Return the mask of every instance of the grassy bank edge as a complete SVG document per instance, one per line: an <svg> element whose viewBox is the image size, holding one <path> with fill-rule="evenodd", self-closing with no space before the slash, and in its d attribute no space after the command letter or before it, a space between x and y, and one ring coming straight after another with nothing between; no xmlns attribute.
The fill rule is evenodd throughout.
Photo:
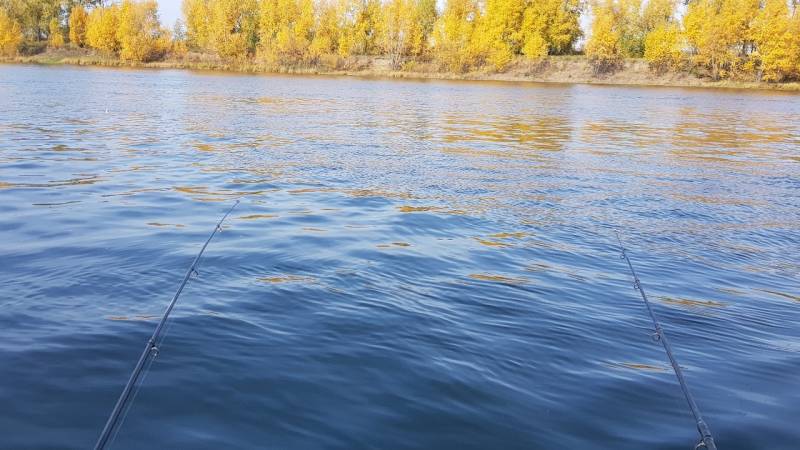
<svg viewBox="0 0 800 450"><path fill-rule="evenodd" d="M315 75L454 80L527 82L544 83L614 85L749 89L800 92L800 83L773 83L729 80L713 81L684 72L674 72L659 74L652 72L643 60L632 59L626 60L622 68L611 74L599 75L595 74L586 58L579 56L550 57L542 63L532 64L519 59L503 72L476 71L464 73L450 73L437 71L429 65L420 64L420 69L392 70L381 57L357 57L343 68L330 68L322 66L286 66L270 67L251 61L239 63L231 63L213 59L196 60L171 58L163 61L144 63L134 63L107 56L85 52L48 52L30 56L0 57L0 63L23 64L91 66L108 67L196 70L245 73Z"/></svg>

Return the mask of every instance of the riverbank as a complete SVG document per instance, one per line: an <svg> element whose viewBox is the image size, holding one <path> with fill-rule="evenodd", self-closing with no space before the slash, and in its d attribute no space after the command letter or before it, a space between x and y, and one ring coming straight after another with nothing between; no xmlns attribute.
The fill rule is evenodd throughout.
<svg viewBox="0 0 800 450"><path fill-rule="evenodd" d="M598 75L584 56L564 56L550 57L538 63L533 63L521 58L515 61L503 72L484 70L461 73L440 72L434 64L416 61L407 62L402 70L393 70L387 58L359 56L346 58L330 57L315 65L274 66L251 60L240 62L230 62L208 55L190 53L181 57L169 57L162 61L143 63L134 63L82 49L49 50L36 55L0 58L0 62L9 63L143 68L205 70L256 73L313 74L347 76L369 76L399 78L529 82L657 86L751 89L800 91L800 83L773 83L737 80L713 81L688 72L654 73L643 59L627 59L617 71Z"/></svg>

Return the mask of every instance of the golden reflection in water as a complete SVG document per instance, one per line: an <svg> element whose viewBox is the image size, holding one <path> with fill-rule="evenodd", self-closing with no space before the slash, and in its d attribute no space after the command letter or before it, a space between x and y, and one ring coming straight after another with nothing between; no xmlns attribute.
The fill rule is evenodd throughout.
<svg viewBox="0 0 800 450"><path fill-rule="evenodd" d="M365 198L376 197L380 198L395 199L416 199L417 197L412 195L408 193L387 191L372 189L351 189L346 191L350 195L354 197Z"/></svg>
<svg viewBox="0 0 800 450"><path fill-rule="evenodd" d="M689 308L724 308L729 305L726 303L708 300L695 300L683 298L675 298L663 296L659 298L662 303Z"/></svg>
<svg viewBox="0 0 800 450"><path fill-rule="evenodd" d="M496 233L489 236L489 237L499 239L521 239L530 235L526 232L502 232L500 233Z"/></svg>
<svg viewBox="0 0 800 450"><path fill-rule="evenodd" d="M513 244L505 242L498 241L475 237L474 239L480 244L487 247L504 248L513 247Z"/></svg>
<svg viewBox="0 0 800 450"><path fill-rule="evenodd" d="M411 244L404 242L391 242L393 243L385 244L379 244L375 246L378 248L402 248L409 247L412 245Z"/></svg>
<svg viewBox="0 0 800 450"><path fill-rule="evenodd" d="M259 196L272 191L266 190L244 191L237 191L226 189L221 189L213 191L203 186L176 186L172 188L174 191L189 195L193 199L197 201L208 202L223 202L228 201L232 198L238 198L250 196Z"/></svg>
<svg viewBox="0 0 800 450"><path fill-rule="evenodd" d="M468 277L474 280L482 281L487 282L492 282L504 284L517 285L525 284L529 282L529 280L525 278L517 277L518 278L494 274L478 273L468 274Z"/></svg>
<svg viewBox="0 0 800 450"><path fill-rule="evenodd" d="M297 275L287 274L283 274L285 275L280 275L264 277L257 278L257 281L265 283L277 284L290 283L307 283L309 284L317 282L315 278L310 276Z"/></svg>
<svg viewBox="0 0 800 450"><path fill-rule="evenodd" d="M186 226L183 224L173 224L154 222L150 222L146 225L157 227L170 227L179 228L183 228Z"/></svg>
<svg viewBox="0 0 800 450"><path fill-rule="evenodd" d="M200 151L207 152L211 152L215 151L215 149L212 145L205 143L195 143L194 142L193 147Z"/></svg>
<svg viewBox="0 0 800 450"><path fill-rule="evenodd" d="M436 211L440 211L444 208L432 206L414 206L404 205L397 207L397 211L404 213L427 212Z"/></svg>
<svg viewBox="0 0 800 450"><path fill-rule="evenodd" d="M628 147L632 147L641 151L665 142L669 137L669 129L646 125L635 121L612 119L586 122L581 130L581 140L589 146L589 153L598 154L615 153L611 149L594 145L598 142L607 142Z"/></svg>
<svg viewBox="0 0 800 450"><path fill-rule="evenodd" d="M0 188L43 188L67 186L78 185L91 185L105 180L104 178L92 175L88 175L83 177L75 178L64 180L54 180L43 183L14 183L0 182Z"/></svg>
<svg viewBox="0 0 800 450"><path fill-rule="evenodd" d="M511 144L510 151L483 151L470 147L451 147L444 151L460 152L477 155L481 154L517 158L530 158L535 156L531 151L561 151L572 138L572 128L568 119L564 117L553 115L531 117L524 120L517 117L495 117L488 120L469 118L454 115L445 118L442 140L447 143L458 143L481 142Z"/></svg>
<svg viewBox="0 0 800 450"><path fill-rule="evenodd" d="M276 214L253 214L251 215L241 216L236 219L241 220L253 220L268 219L277 218L280 216Z"/></svg>
<svg viewBox="0 0 800 450"><path fill-rule="evenodd" d="M701 113L692 108L683 108L680 117L672 133L673 138L668 153L688 163L697 162L724 163L750 170L755 166L767 165L766 160L771 160L785 153L784 147L789 143L800 144L800 140L797 136L798 129L777 126L759 117L748 117L747 112L729 112Z"/></svg>

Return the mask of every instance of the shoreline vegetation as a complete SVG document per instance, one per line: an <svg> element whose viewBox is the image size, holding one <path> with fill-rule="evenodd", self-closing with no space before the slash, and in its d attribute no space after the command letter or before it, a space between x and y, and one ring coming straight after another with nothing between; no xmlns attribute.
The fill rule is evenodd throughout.
<svg viewBox="0 0 800 450"><path fill-rule="evenodd" d="M49 49L44 52L28 56L0 57L0 63L11 64L62 65L120 68L195 70L233 73L341 76L435 80L489 81L577 84L742 89L800 92L800 82L770 82L723 79L716 81L687 72L664 71L653 72L646 60L629 58L622 61L617 69L610 73L596 73L590 61L582 55L552 56L534 63L518 58L508 64L503 73L487 69L464 72L443 72L433 63L412 61L406 68L392 69L389 59L378 56L360 56L337 60L334 65L311 64L287 66L265 64L257 61L226 61L212 55L188 53L179 57L170 56L158 61L142 62L131 61L85 49Z"/></svg>
<svg viewBox="0 0 800 450"><path fill-rule="evenodd" d="M316 75L445 80L524 82L643 86L659 86L738 89L759 89L800 92L800 82L783 83L733 80L728 79L715 81L686 72L653 72L644 59L625 59L613 73L596 73L589 60L582 55L552 56L534 64L520 57L510 63L505 71L477 70L466 72L443 72L429 62L415 62L406 69L393 69L389 60L378 56L368 57L354 57L338 60L335 66L316 64L288 66L270 65L256 61L226 61L212 55L188 53L179 57L171 56L158 61L142 62L128 61L112 56L85 49L48 50L31 56L0 57L0 63L15 64L60 65L129 68L197 70L259 74Z"/></svg>
<svg viewBox="0 0 800 450"><path fill-rule="evenodd" d="M157 0L0 0L0 62L210 70L256 73L286 73L413 78L700 87L747 88L800 91L800 0L182 0L183 15L170 30L160 22Z"/></svg>

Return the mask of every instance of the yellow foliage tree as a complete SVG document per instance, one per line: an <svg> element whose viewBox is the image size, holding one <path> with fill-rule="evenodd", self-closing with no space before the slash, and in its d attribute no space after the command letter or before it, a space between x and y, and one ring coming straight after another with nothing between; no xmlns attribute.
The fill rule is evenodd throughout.
<svg viewBox="0 0 800 450"><path fill-rule="evenodd" d="M476 56L471 45L475 29L475 24L479 11L476 0L448 0L443 13L437 21L434 30L434 49L436 58L443 67L456 72L463 72L476 63Z"/></svg>
<svg viewBox="0 0 800 450"><path fill-rule="evenodd" d="M681 33L676 24L672 23L657 25L655 29L648 33L645 39L645 49L644 56L651 68L658 72L663 72L670 69L675 69L679 68L683 58Z"/></svg>
<svg viewBox="0 0 800 450"><path fill-rule="evenodd" d="M88 15L85 9L82 5L78 4L78 5L73 6L69 16L69 35L70 43L75 47L83 47L86 43Z"/></svg>
<svg viewBox="0 0 800 450"><path fill-rule="evenodd" d="M339 21L337 3L329 0L322 0L318 5L312 42L309 47L309 56L312 58L318 58L323 55L331 55L336 53L338 48L339 28Z"/></svg>
<svg viewBox="0 0 800 450"><path fill-rule="evenodd" d="M390 59L390 63L393 69L399 69L404 61L405 56L409 53L413 31L414 21L414 10L412 2L408 0L387 0L382 10L381 24L380 27L381 33L380 44L383 51Z"/></svg>
<svg viewBox="0 0 800 450"><path fill-rule="evenodd" d="M754 55L755 59L760 61L760 68L762 72L762 78L767 81L782 81L788 78L796 78L800 73L800 16L796 13L791 17L786 0L766 0L763 8L758 14L752 26L752 36L758 50Z"/></svg>
<svg viewBox="0 0 800 450"><path fill-rule="evenodd" d="M119 42L117 38L117 30L119 23L118 17L119 13L119 8L116 4L106 7L96 7L92 9L89 15L87 25L86 40L89 46L95 49L111 53L117 52L119 48Z"/></svg>
<svg viewBox="0 0 800 450"><path fill-rule="evenodd" d="M162 58L170 46L169 33L162 28L158 18L158 6L155 0L146 0L140 1L124 0L119 10L119 25L116 33L119 44L119 55L121 59L138 62L144 62L156 60Z"/></svg>
<svg viewBox="0 0 800 450"><path fill-rule="evenodd" d="M613 28L617 30L620 39L619 40L620 51L624 57L639 57L643 56L644 50L644 41L646 32L644 28L641 14L642 8L642 0L617 0L614 2L609 1L609 6L612 12L613 22Z"/></svg>
<svg viewBox="0 0 800 450"><path fill-rule="evenodd" d="M675 20L676 0L648 0L643 12L641 25L645 34L644 47L644 56L653 70L660 72L679 68L683 59L683 36Z"/></svg>
<svg viewBox="0 0 800 450"><path fill-rule="evenodd" d="M523 43L522 53L530 59L538 59L550 54L565 54L571 52L576 42L582 34L579 22L579 17L582 11L582 2L578 0L537 0L539 1L529 1L524 13L521 32Z"/></svg>
<svg viewBox="0 0 800 450"><path fill-rule="evenodd" d="M64 37L62 28L57 18L53 17L50 22L49 26L48 47L55 49L62 48L64 45Z"/></svg>
<svg viewBox="0 0 800 450"><path fill-rule="evenodd" d="M674 21L676 9L676 0L648 0L642 13L641 26L646 34L666 24Z"/></svg>
<svg viewBox="0 0 800 450"><path fill-rule="evenodd" d="M186 43L189 48L203 50L211 50L210 37L210 20L208 0L184 0L182 4L183 13L186 24Z"/></svg>
<svg viewBox="0 0 800 450"><path fill-rule="evenodd" d="M689 4L684 20L684 27L687 40L693 48L694 55L693 60L695 64L709 69L714 80L728 76L742 66L748 50L751 46L749 40L750 32L749 28L759 10L760 0L695 0Z"/></svg>
<svg viewBox="0 0 800 450"><path fill-rule="evenodd" d="M416 0L415 4L414 21L412 32L410 54L416 56L422 56L428 52L433 29L437 19L436 0Z"/></svg>
<svg viewBox="0 0 800 450"><path fill-rule="evenodd" d="M341 15L339 41L339 52L341 56L358 55L368 55L375 54L378 49L378 37L380 33L381 19L381 5L380 0L341 0L339 9Z"/></svg>
<svg viewBox="0 0 800 450"><path fill-rule="evenodd" d="M5 56L12 56L16 55L23 38L21 26L17 21L13 20L4 8L0 8L0 55Z"/></svg>
<svg viewBox="0 0 800 450"><path fill-rule="evenodd" d="M621 63L623 56L621 45L621 34L617 26L616 19L616 14L611 3L602 3L598 1L593 6L594 17L591 29L591 34L586 44L585 52L587 56L597 72L604 72L614 69Z"/></svg>
<svg viewBox="0 0 800 450"><path fill-rule="evenodd" d="M312 42L315 23L314 6L312 0L262 0L259 12L259 34L260 38L259 53L265 60L284 63L297 63L308 59L311 55L309 48Z"/></svg>
<svg viewBox="0 0 800 450"><path fill-rule="evenodd" d="M503 70L512 60L515 54L518 54L522 46L522 38L521 27L526 6L525 0L487 0L484 14L479 18L472 41L473 53L484 59L496 70Z"/></svg>
<svg viewBox="0 0 800 450"><path fill-rule="evenodd" d="M218 55L224 58L233 59L242 58L254 53L258 37L258 5L256 0L214 0L209 3L210 12L209 31L210 45Z"/></svg>
<svg viewBox="0 0 800 450"><path fill-rule="evenodd" d="M186 55L188 51L186 28L183 22L179 19L177 19L173 26L171 44L170 50L173 55L181 57Z"/></svg>

